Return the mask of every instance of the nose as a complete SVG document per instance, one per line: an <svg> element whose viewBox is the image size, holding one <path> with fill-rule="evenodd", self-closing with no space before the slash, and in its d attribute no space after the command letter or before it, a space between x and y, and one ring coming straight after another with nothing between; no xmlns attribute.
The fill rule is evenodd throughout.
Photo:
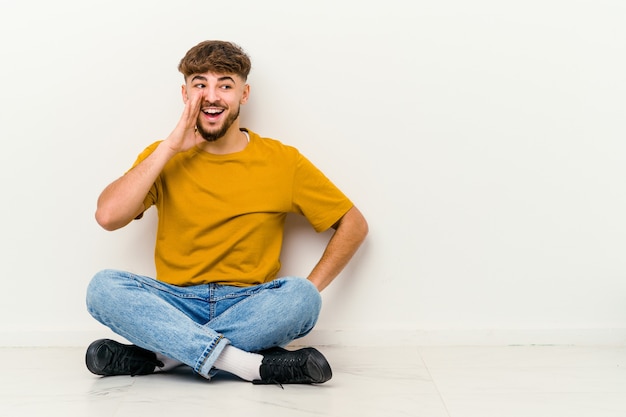
<svg viewBox="0 0 626 417"><path fill-rule="evenodd" d="M203 90L203 99L210 104L216 103L219 101L219 97L217 93L216 89L215 89L208 87Z"/></svg>

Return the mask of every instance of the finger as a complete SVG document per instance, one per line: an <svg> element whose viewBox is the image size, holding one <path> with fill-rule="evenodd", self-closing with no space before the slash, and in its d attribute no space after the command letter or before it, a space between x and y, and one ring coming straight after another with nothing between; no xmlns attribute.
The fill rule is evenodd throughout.
<svg viewBox="0 0 626 417"><path fill-rule="evenodd" d="M204 97L203 91L199 90L201 91L196 92L193 97L193 101L194 109L198 109L199 110L203 101Z"/></svg>
<svg viewBox="0 0 626 417"><path fill-rule="evenodd" d="M187 129L191 127L195 127L195 125L199 109L197 102L197 95L193 95L190 97L188 97L184 104L184 109L179 121L179 126L185 129Z"/></svg>
<svg viewBox="0 0 626 417"><path fill-rule="evenodd" d="M193 122L194 127L201 108L202 98L202 92L195 92L191 97L189 101L189 107L187 116L189 122Z"/></svg>

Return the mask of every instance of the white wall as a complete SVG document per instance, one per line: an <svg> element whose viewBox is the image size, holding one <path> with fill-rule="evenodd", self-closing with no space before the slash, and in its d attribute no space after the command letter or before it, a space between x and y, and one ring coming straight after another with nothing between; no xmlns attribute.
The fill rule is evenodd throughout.
<svg viewBox="0 0 626 417"><path fill-rule="evenodd" d="M314 2L240 0L226 3L186 0L164 2L64 0L0 1L0 120L1 236L0 345L81 344L107 332L84 311L84 292L90 277L98 270L109 266L151 274L155 213L113 234L99 229L93 218L96 198L104 186L123 173L146 145L172 131L182 109L178 61L190 47L205 39L227 39L241 44L253 58L252 98L244 110L244 125L298 147L355 201L370 221L370 236L350 266L324 294L325 307L316 332L309 337L313 343L377 343L386 338L399 343L574 343L621 342L626 340L626 123L626 3L620 0L442 1L319 0ZM330 235L315 235L300 219L291 218L283 272L306 276Z"/></svg>

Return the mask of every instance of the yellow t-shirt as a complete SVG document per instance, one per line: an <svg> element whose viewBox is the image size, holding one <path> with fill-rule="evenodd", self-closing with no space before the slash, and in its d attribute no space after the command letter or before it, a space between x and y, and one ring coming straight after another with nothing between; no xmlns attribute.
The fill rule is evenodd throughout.
<svg viewBox="0 0 626 417"><path fill-rule="evenodd" d="M295 148L269 138L262 138L254 132L247 131L251 140L243 151L225 155L214 155L196 148L177 154L167 163L144 200L145 209L155 204L158 210L158 227L155 249L155 262L158 280L180 286L214 283L238 286L256 285L273 280L281 267L279 257L283 239L283 229L286 216L289 212L303 214L318 232L326 230L338 221L353 205L343 193ZM133 167L147 157L159 145L159 140L146 148L139 156Z"/></svg>

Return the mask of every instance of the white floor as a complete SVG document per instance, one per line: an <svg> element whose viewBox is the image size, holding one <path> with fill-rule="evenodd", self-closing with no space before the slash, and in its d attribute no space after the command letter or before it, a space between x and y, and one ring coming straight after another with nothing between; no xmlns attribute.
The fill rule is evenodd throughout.
<svg viewBox="0 0 626 417"><path fill-rule="evenodd" d="M96 377L84 368L84 348L0 348L0 417L56 416L76 417L243 416L293 417L302 416L381 417L404 416L446 417L580 417L626 416L626 346L607 347L513 346L509 347L321 347L333 367L334 377L328 383L318 386L256 386L225 375L208 382L184 369L168 374L157 374L139 377Z"/></svg>

